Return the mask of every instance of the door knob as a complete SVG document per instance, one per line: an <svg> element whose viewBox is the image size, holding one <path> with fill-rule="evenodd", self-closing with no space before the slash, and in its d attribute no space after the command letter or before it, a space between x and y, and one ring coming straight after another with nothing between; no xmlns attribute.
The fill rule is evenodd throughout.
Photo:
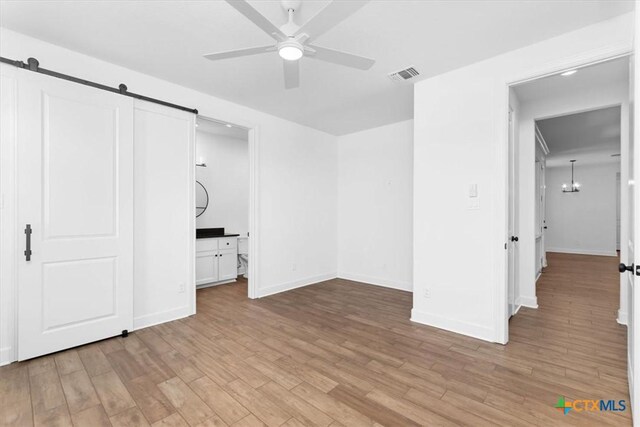
<svg viewBox="0 0 640 427"><path fill-rule="evenodd" d="M511 241L514 242L518 242L519 240L520 239L516 236L511 236Z"/></svg>
<svg viewBox="0 0 640 427"><path fill-rule="evenodd" d="M633 271L634 267L633 263L629 266L625 265L624 263L620 263L618 268L620 273L624 273L628 271Z"/></svg>

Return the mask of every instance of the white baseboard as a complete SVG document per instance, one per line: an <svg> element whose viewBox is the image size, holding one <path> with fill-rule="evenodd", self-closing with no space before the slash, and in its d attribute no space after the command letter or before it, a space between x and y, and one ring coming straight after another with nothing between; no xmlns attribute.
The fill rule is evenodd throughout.
<svg viewBox="0 0 640 427"><path fill-rule="evenodd" d="M16 361L17 361L17 358L15 352L14 352L12 347L5 347L1 349L0 350L0 366L2 366L7 365Z"/></svg>
<svg viewBox="0 0 640 427"><path fill-rule="evenodd" d="M322 275L314 276L285 283L271 286L261 289L257 289L257 298L260 298L279 293L310 285L329 280L337 278L337 273L327 273Z"/></svg>
<svg viewBox="0 0 640 427"><path fill-rule="evenodd" d="M476 324L456 320L412 309L411 314L411 321L446 330L490 342L495 342L495 334L492 329Z"/></svg>
<svg viewBox="0 0 640 427"><path fill-rule="evenodd" d="M214 287L220 285L228 284L233 283L237 281L237 279L231 279L229 280L221 281L202 284L196 284L196 290L203 289L210 287Z"/></svg>
<svg viewBox="0 0 640 427"><path fill-rule="evenodd" d="M537 297L531 297L521 296L516 299L516 305L531 308L537 309L539 307L537 303Z"/></svg>
<svg viewBox="0 0 640 427"><path fill-rule="evenodd" d="M190 306L185 306L179 308L134 318L133 330L137 330L189 316L195 313L190 313ZM12 347L6 347L1 349L0 350L0 367L18 361Z"/></svg>
<svg viewBox="0 0 640 427"><path fill-rule="evenodd" d="M187 317L194 314L191 310L190 305L185 306L165 311L137 317L134 318L133 326L134 330L138 330L144 328L171 321Z"/></svg>
<svg viewBox="0 0 640 427"><path fill-rule="evenodd" d="M617 251L601 250L587 250L583 249L561 248L546 248L547 253L551 252L562 253L583 255L606 256L617 256Z"/></svg>
<svg viewBox="0 0 640 427"><path fill-rule="evenodd" d="M627 312L621 311L620 309L618 310L617 323L618 323L622 325L628 325L628 316Z"/></svg>
<svg viewBox="0 0 640 427"><path fill-rule="evenodd" d="M403 281L398 281L376 278L364 275L356 274L351 273L339 272L337 277L342 279L354 281L372 285L405 291L409 292L413 291L412 283L407 282Z"/></svg>

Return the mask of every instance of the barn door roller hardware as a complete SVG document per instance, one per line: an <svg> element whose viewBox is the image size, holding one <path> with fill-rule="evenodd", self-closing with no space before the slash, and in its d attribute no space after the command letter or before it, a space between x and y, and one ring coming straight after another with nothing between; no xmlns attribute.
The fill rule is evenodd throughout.
<svg viewBox="0 0 640 427"><path fill-rule="evenodd" d="M127 91L129 90L125 84L121 84L116 88L94 82L43 68L39 67L39 61L34 58L28 58L27 62L13 60L0 56L0 62L12 65L22 69L42 74L80 84L102 90L145 101L188 112L198 115L198 110L186 107L168 102Z"/></svg>

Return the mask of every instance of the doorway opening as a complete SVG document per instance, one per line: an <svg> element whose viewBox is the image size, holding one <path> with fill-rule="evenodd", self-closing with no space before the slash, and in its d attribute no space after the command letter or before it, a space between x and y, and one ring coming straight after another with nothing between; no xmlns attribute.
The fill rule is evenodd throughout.
<svg viewBox="0 0 640 427"><path fill-rule="evenodd" d="M623 57L581 68L575 72L544 77L510 87L509 170L509 239L507 243L509 272L508 300L510 317L522 307L538 308L540 302L538 284L548 266L549 256L558 262L568 258L550 254L618 257L618 242L625 234L624 219L617 219L625 198L617 196L620 191L618 177L624 175L623 164L628 158L625 148L628 137L629 57ZM627 306L621 279L618 285L617 309ZM620 310L619 318L624 317L624 310Z"/></svg>
<svg viewBox="0 0 640 427"><path fill-rule="evenodd" d="M508 345L523 345L536 353L571 354L574 362L588 353L590 367L614 377L622 384L632 389L633 354L632 287L633 274L618 274L619 262L633 259L633 136L630 95L632 91L633 73L629 56L622 56L559 73L511 85L509 91L508 237L505 244L507 264ZM557 375L569 375L569 369L559 363ZM629 401L627 388L623 387L619 392Z"/></svg>
<svg viewBox="0 0 640 427"><path fill-rule="evenodd" d="M256 190L252 184L254 157L253 130L246 127L198 115L196 126L195 175L195 196L196 236L195 252L196 290L205 292L212 291L210 288L226 285L233 288L234 293L246 293L249 298L255 298L254 261L251 240L256 234L253 210Z"/></svg>

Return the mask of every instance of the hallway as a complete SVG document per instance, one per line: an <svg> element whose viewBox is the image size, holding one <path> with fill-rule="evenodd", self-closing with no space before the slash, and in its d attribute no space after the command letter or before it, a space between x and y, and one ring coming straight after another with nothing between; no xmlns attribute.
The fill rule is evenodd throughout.
<svg viewBox="0 0 640 427"><path fill-rule="evenodd" d="M537 385L545 389L544 383L557 385L548 398L562 394L568 399L624 399L629 403L626 366L626 327L619 325L616 320L619 303L619 274L617 270L618 257L547 253L548 265L537 284L538 309L522 308L510 321L510 343L504 348L505 354L520 355L520 361L531 366L531 392ZM586 418L598 423L618 422L623 425L630 425L630 409L620 413L578 413L572 411L561 419L569 422L582 423Z"/></svg>

